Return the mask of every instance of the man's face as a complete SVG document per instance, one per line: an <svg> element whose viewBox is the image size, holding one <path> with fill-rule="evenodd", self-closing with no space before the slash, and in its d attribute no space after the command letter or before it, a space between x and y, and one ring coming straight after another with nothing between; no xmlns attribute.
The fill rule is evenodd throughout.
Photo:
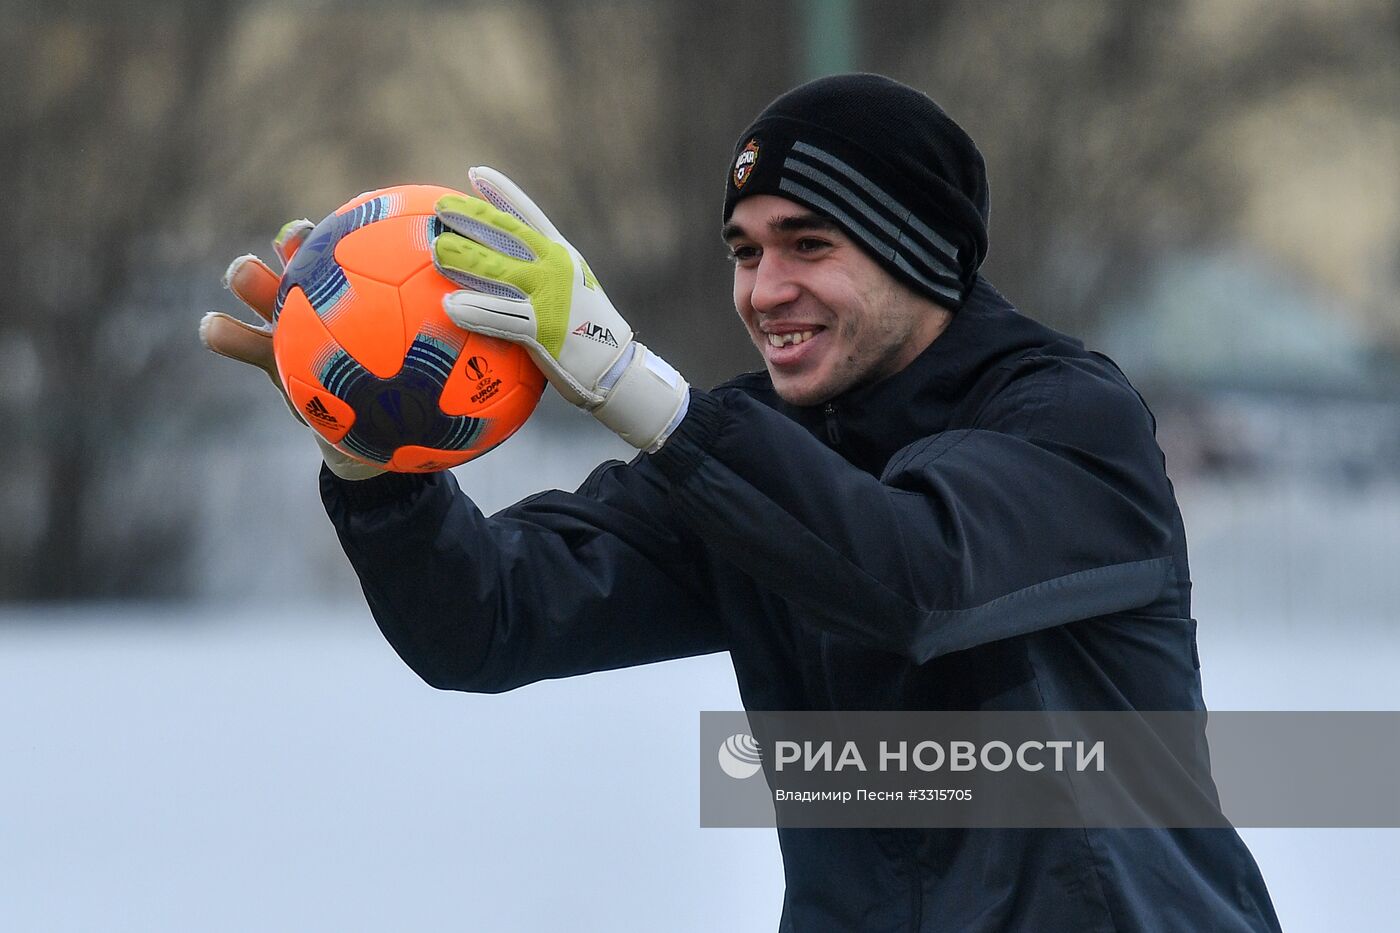
<svg viewBox="0 0 1400 933"><path fill-rule="evenodd" d="M786 402L800 406L818 405L856 386L884 378L906 367L946 326L951 313L895 280L830 220L784 197L756 194L738 202L722 233L735 263L733 302L762 358L777 392Z"/></svg>

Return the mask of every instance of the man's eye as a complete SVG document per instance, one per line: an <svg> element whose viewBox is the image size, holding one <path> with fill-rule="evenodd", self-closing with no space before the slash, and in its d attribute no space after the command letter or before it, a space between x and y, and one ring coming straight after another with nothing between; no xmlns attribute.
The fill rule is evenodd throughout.
<svg viewBox="0 0 1400 933"><path fill-rule="evenodd" d="M730 260L736 263L742 264L757 259L759 252L757 248L752 246L734 246L730 248L729 255Z"/></svg>
<svg viewBox="0 0 1400 933"><path fill-rule="evenodd" d="M822 239L809 237L805 237L798 240L796 244L797 251L803 253L810 253L819 251L830 247L831 244L827 241Z"/></svg>

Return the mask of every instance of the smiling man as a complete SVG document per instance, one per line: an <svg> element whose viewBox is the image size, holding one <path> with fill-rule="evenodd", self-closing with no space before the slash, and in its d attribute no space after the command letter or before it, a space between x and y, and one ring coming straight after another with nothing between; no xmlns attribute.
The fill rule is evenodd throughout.
<svg viewBox="0 0 1400 933"><path fill-rule="evenodd" d="M485 518L448 475L371 475L328 457L322 496L380 628L404 660L433 686L492 693L540 680L715 651L729 651L746 708L760 710L1197 710L1202 708L1184 531L1147 408L1111 361L1018 313L978 272L987 248L988 193L982 158L968 136L924 94L877 75L823 78L778 97L739 138L728 171L722 234L734 257L734 305L765 366L708 392L693 388L632 334L576 252L521 190L489 168L471 171L475 197L441 201L438 267L463 286L444 305L459 326L522 343L559 392L644 452L629 464L605 463L574 493L546 492ZM1260 874L1234 830L779 830L787 885L781 929L796 931L1267 931L1279 928ZM227 319L213 318L203 328L210 348L249 362L267 361ZM270 273L250 262L230 275L233 290L260 311Z"/></svg>
<svg viewBox="0 0 1400 933"><path fill-rule="evenodd" d="M788 403L804 407L823 403L864 382L876 382L907 367L950 322L951 312L897 282L831 219L775 195L756 195L739 202L721 231L735 262L734 304L764 361L776 392Z"/></svg>

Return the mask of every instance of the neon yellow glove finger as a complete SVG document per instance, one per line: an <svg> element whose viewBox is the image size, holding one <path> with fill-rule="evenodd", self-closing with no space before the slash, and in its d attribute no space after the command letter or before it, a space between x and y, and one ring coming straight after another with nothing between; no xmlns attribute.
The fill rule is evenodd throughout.
<svg viewBox="0 0 1400 933"><path fill-rule="evenodd" d="M445 195L435 205L438 217L449 228L498 252L530 263L556 246L546 237L513 214L498 209L482 199L458 195Z"/></svg>
<svg viewBox="0 0 1400 933"><path fill-rule="evenodd" d="M447 231L434 240L434 262L445 275L456 280L455 272L469 280L484 280L492 286L485 291L493 294L502 289L509 289L513 297L527 297L531 290L540 290L539 270L533 262L523 261L490 248L472 239Z"/></svg>

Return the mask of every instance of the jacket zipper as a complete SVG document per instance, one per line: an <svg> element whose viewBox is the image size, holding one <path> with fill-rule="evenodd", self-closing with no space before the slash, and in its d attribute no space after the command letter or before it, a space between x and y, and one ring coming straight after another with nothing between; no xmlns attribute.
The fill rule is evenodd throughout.
<svg viewBox="0 0 1400 933"><path fill-rule="evenodd" d="M839 447L841 443L841 436L837 416L837 412L834 403L829 402L824 406L824 411L827 435L829 442L832 447Z"/></svg>

